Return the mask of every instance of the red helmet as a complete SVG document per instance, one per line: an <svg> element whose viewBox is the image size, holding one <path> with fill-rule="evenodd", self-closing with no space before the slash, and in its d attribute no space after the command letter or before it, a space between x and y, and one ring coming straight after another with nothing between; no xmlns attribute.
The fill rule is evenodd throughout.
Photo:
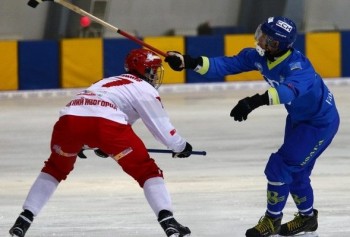
<svg viewBox="0 0 350 237"><path fill-rule="evenodd" d="M162 82L164 70L162 66L162 61L160 57L151 51L141 48L139 49L135 49L129 52L125 60L124 68L128 73L136 75L140 77L149 83L156 88L159 88Z"/></svg>

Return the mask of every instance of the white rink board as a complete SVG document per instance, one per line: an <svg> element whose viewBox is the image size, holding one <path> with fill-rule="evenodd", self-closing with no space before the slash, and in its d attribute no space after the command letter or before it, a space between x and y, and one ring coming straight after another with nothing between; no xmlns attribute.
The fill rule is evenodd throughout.
<svg viewBox="0 0 350 237"><path fill-rule="evenodd" d="M270 154L278 149L282 142L286 112L282 106L262 107L252 112L246 122L238 123L228 116L230 111L240 98L265 91L265 85L260 83L226 83L222 84L201 84L177 86L161 86L160 91L163 103L179 133L189 140L195 150L207 150L207 156L192 156L188 159L172 159L170 155L162 154L151 154L164 172L167 185L172 195L176 217L180 223L189 226L194 237L243 237L247 228L254 226L265 211L266 181L263 173L265 165ZM51 200L35 220L26 237L70 236L103 237L144 237L165 236L136 182L126 175L112 159L100 159L87 150L88 160L77 160L75 169L66 181L62 182ZM74 90L14 92L0 92L0 146L1 150L0 177L0 236L8 236L8 231L21 210L21 206L31 185L49 154L49 145L52 127L58 116L58 110L69 101ZM327 81L335 97L341 117L341 124L339 132L329 148L317 162L311 179L315 190L315 206L319 211L319 226L318 233L320 237L350 237L350 106L350 82L346 79ZM148 148L165 148L153 138L140 121L135 126L135 130L144 140ZM296 210L290 198L284 211L285 215L284 221L291 219Z"/></svg>

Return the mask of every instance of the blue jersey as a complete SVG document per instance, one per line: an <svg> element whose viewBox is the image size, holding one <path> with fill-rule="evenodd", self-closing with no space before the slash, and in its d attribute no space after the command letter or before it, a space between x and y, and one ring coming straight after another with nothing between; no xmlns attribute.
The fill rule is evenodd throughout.
<svg viewBox="0 0 350 237"><path fill-rule="evenodd" d="M316 72L309 60L303 54L296 50L292 49L272 63L264 57L262 57L252 48L245 48L238 55L230 57L218 57L208 58L209 64L207 70L203 75L208 78L240 73L249 71L258 70L262 75L267 83L272 87L276 89L278 95L279 103L284 104L293 123L305 122L312 125L320 125L327 124L332 121L337 117L337 111L333 95L329 90L321 78Z"/></svg>

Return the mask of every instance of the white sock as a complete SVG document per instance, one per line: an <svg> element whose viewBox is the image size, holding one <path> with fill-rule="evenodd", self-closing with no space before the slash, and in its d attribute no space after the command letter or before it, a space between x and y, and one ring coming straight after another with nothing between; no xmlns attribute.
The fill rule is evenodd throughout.
<svg viewBox="0 0 350 237"><path fill-rule="evenodd" d="M145 196L149 204L157 217L158 217L159 212L162 210L168 210L172 212L173 212L172 204L171 200L170 195L165 185L163 178L159 177L155 177L147 180L144 184L143 188Z"/></svg>
<svg viewBox="0 0 350 237"><path fill-rule="evenodd" d="M46 173L42 172L41 172L33 184L31 188L23 205L23 209L26 209L32 212L34 216L37 216L38 214L50 198L55 191L59 183L54 177Z"/></svg>

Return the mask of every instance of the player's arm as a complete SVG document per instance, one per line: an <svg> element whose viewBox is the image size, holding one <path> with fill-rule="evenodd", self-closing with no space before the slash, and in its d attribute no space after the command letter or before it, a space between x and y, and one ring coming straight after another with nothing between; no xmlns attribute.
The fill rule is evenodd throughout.
<svg viewBox="0 0 350 237"><path fill-rule="evenodd" d="M251 97L247 97L239 101L237 105L231 110L230 116L234 118L235 121L243 121L247 119L249 113L255 109L263 105L268 105L289 104L296 98L302 94L307 92L307 88L310 88L310 83L313 81L307 78L311 78L313 77L308 77L302 69L293 67L294 69L290 70L283 83L276 86L268 89L265 93L261 94L257 94Z"/></svg>
<svg viewBox="0 0 350 237"><path fill-rule="evenodd" d="M248 114L252 112L255 109L261 106L266 105L275 105L288 103L292 101L296 96L295 91L294 93L293 89L289 87L291 86L281 85L276 88L270 88L262 94L256 94L253 96L245 98L239 101L235 107L231 110L230 115L236 121L242 122L248 118Z"/></svg>
<svg viewBox="0 0 350 237"><path fill-rule="evenodd" d="M140 96L136 102L133 105L140 117L143 122L148 129L155 138L157 140L173 151L173 157L185 158L191 155L192 150L192 146L182 137L179 134L171 123L169 117L164 109L160 99L159 95L155 94L150 94L144 93L141 99Z"/></svg>
<svg viewBox="0 0 350 237"><path fill-rule="evenodd" d="M305 62L295 61L297 62L290 63L286 68L284 74L284 82L274 87L269 89L270 103L271 105L282 104L289 104L293 102L297 98L309 93L315 81L315 76L316 74L313 68L309 63Z"/></svg>
<svg viewBox="0 0 350 237"><path fill-rule="evenodd" d="M193 57L189 55L183 55L178 52L172 51L167 52L167 56L165 60L173 70L177 71L181 71L184 69L190 69L208 78L212 78L235 74L248 71L257 70L253 60L256 53L254 49L247 48L242 50L239 54L229 57L228 56L214 57L209 57L203 56L197 57Z"/></svg>

